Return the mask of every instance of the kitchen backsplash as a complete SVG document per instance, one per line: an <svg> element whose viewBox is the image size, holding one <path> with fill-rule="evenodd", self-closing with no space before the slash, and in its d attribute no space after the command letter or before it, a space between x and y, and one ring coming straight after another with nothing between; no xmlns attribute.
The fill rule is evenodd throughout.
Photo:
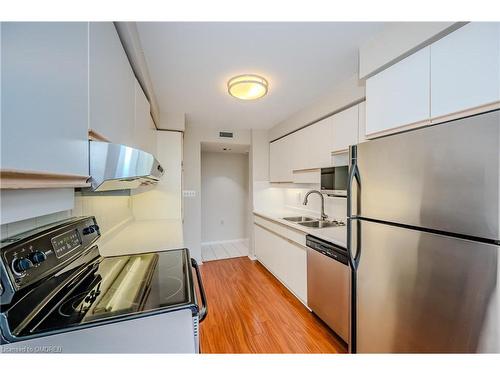
<svg viewBox="0 0 500 375"><path fill-rule="evenodd" d="M14 236L18 234L35 228L47 224L66 219L71 217L71 210L67 210L37 217L19 221L1 225L1 239Z"/></svg>
<svg viewBox="0 0 500 375"><path fill-rule="evenodd" d="M286 209L302 210L311 215L318 216L321 208L321 202L319 196L315 194L309 196L307 207L302 204L306 193L313 189L318 189L318 186L313 185L299 188L292 184L271 184L268 182L255 182L253 195L254 199L254 209L268 212L279 211ZM331 197L325 196L325 213L332 219L346 220L347 203L345 198Z"/></svg>
<svg viewBox="0 0 500 375"><path fill-rule="evenodd" d="M75 206L72 212L72 216L88 216L92 215L96 217L102 232L105 233L122 222L133 218L132 210L131 197L126 195L127 196L81 196L77 195L75 198Z"/></svg>
<svg viewBox="0 0 500 375"><path fill-rule="evenodd" d="M131 200L130 196L82 196L77 194L75 197L75 205L73 210L63 211L11 223L1 225L1 238L7 238L43 225L48 224L69 218L75 216L87 216L94 215L97 219L102 231L106 232L117 225L132 218Z"/></svg>
<svg viewBox="0 0 500 375"><path fill-rule="evenodd" d="M284 193L285 197L285 206L291 208L296 209L305 210L318 217L321 207L321 202L320 197L316 194L311 194L308 198L308 203L305 207L303 204L304 196L312 189L306 188L307 189L299 188L286 188ZM331 219L339 219L345 221L347 210L347 198L331 197L324 195L325 199L325 212L329 217Z"/></svg>

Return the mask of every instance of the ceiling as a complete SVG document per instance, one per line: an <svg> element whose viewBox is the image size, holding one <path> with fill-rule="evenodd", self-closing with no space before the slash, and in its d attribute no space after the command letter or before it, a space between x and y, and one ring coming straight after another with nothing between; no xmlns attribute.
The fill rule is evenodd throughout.
<svg viewBox="0 0 500 375"><path fill-rule="evenodd" d="M357 73L358 67L358 48L368 38L382 28L383 23L350 22L306 23L220 23L138 22L139 34L161 112L185 112L188 125L199 127L227 129L256 129L269 128L334 89L335 85ZM233 76L244 73L254 73L264 76L269 82L269 94L262 98L254 101L241 101L230 96L227 92L227 80Z"/></svg>

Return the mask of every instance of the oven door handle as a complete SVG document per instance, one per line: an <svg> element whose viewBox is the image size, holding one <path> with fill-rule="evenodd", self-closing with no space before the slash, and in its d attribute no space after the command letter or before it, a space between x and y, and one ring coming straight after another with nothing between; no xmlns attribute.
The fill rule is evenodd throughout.
<svg viewBox="0 0 500 375"><path fill-rule="evenodd" d="M198 264L194 258L191 258L191 264L192 266L195 270L199 288L200 293L202 302L202 306L200 310L199 311L199 322L203 321L206 317L208 313L207 299L206 296Z"/></svg>

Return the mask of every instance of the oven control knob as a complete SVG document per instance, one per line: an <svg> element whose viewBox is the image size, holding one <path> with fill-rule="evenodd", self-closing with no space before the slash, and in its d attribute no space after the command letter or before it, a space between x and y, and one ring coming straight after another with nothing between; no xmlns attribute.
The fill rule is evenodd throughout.
<svg viewBox="0 0 500 375"><path fill-rule="evenodd" d="M30 257L29 257L33 264L37 264L41 263L47 259L47 257L45 253L41 251L36 251L32 253L31 252Z"/></svg>
<svg viewBox="0 0 500 375"><path fill-rule="evenodd" d="M18 258L20 259L15 259L13 263L13 271L19 274L33 267L33 264L31 260L26 258Z"/></svg>
<svg viewBox="0 0 500 375"><path fill-rule="evenodd" d="M82 231L83 235L87 235L95 232L94 226L92 225L89 226L82 229L84 230Z"/></svg>

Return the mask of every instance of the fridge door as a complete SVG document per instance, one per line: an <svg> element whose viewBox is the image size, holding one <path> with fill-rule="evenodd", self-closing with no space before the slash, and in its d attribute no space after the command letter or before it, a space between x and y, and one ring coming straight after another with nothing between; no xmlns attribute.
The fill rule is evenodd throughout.
<svg viewBox="0 0 500 375"><path fill-rule="evenodd" d="M500 202L500 110L488 113L395 135L363 143L357 146L357 161L361 183L361 199L360 216L374 219L494 240L500 240L500 224L499 220Z"/></svg>
<svg viewBox="0 0 500 375"><path fill-rule="evenodd" d="M498 293L499 246L477 242L368 221L361 220L360 228L362 245L357 272L357 331L356 340L358 353L378 352L382 353L454 353L499 352L498 309Z"/></svg>

